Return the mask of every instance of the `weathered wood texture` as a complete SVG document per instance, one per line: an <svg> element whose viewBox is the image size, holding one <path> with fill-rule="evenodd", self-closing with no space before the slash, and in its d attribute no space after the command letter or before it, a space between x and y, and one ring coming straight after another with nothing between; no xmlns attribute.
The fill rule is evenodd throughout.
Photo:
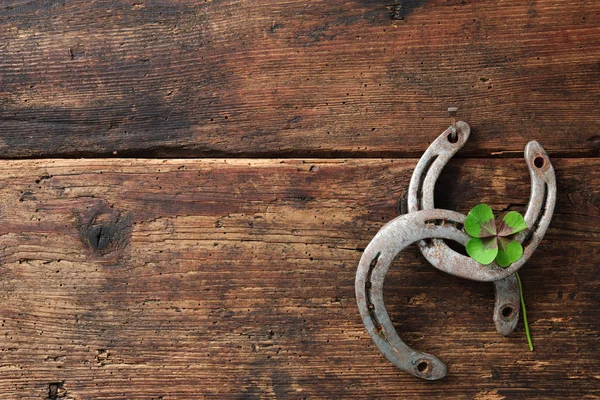
<svg viewBox="0 0 600 400"><path fill-rule="evenodd" d="M527 1L406 0L250 1L191 1L3 0L0 6L0 156L7 158L90 155L153 156L345 157L418 156L447 122L446 107L458 104L462 118L472 124L475 135L461 155L480 157L495 153L514 157L529 139L542 139L552 156L598 156L600 145L600 2L596 0L565 1L561 0Z"/></svg>
<svg viewBox="0 0 600 400"><path fill-rule="evenodd" d="M386 281L386 304L402 337L415 347L438 355L449 364L449 377L437 382L421 381L398 371L375 348L362 324L354 300L354 275L362 250L383 223L397 215L397 200L404 195L416 160L125 160L91 160L6 161L0 164L1 246L0 301L0 391L4 398L46 398L51 383L58 394L71 399L322 398L360 398L545 399L549 397L591 399L600 397L600 270L600 159L555 159L559 192L554 220L538 251L521 271L536 350L529 353L522 325L508 338L497 336L492 321L493 290L491 284L466 281L446 275L429 266L414 247L400 255ZM529 194L526 165L508 160L452 160L442 178L437 197L438 206L465 211L482 200L494 208L523 210Z"/></svg>
<svg viewBox="0 0 600 400"><path fill-rule="evenodd" d="M346 157L350 160L52 160L8 161L0 164L0 392L4 398L136 399L259 398L455 398L460 399L549 398L600 398L600 191L600 34L600 1L467 1L463 0L195 1L4 0L0 4L0 158L99 156L140 157ZM559 197L554 222L537 252L521 272L537 351L528 352L522 326L508 339L497 336L492 321L492 285L460 280L433 269L413 247L399 257L386 282L386 304L402 336L414 347L439 355L451 368L447 379L426 383L398 371L380 355L363 328L354 300L354 273L363 248L383 223L394 217L417 159L375 159L371 157L417 157L448 123L445 108L458 104L460 117L472 125L473 137L458 156L445 171L438 188L438 206L465 211L482 200L497 210L523 210L530 190L524 161L480 159L491 156L520 157L527 140L539 139L552 156L557 171Z"/></svg>

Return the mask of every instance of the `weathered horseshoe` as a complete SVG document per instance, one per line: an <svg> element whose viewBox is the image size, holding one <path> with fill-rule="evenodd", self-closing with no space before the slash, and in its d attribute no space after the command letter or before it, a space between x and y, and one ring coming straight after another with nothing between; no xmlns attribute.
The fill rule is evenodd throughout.
<svg viewBox="0 0 600 400"><path fill-rule="evenodd" d="M356 300L363 322L369 334L381 352L397 367L415 376L430 380L442 378L446 373L446 365L434 356L414 350L401 340L391 322L383 301L383 286L386 273L397 254L412 243L429 238L439 238L453 240L465 245L469 238L467 234L457 228L464 220L464 215L453 211L435 209L413 212L400 216L387 223L375 236L366 248L359 263L355 283ZM442 225L439 221L446 221Z"/></svg>
<svg viewBox="0 0 600 400"><path fill-rule="evenodd" d="M381 352L397 367L418 377L431 380L442 378L446 373L446 365L434 356L411 349L399 337L391 322L383 301L383 282L389 266L398 253L410 244L425 239L443 239L454 240L465 246L470 237L461 229L466 216L453 211L434 209L410 212L391 221L380 230L366 248L358 267L355 283L356 298L360 313L367 330ZM546 153L537 142L529 142L524 152L532 178L532 192L525 219L530 228L518 235L515 239L522 241L524 249L522 258L504 269L495 263L483 265L450 249L442 242L443 247L437 248L424 243L421 249L426 258L436 267L445 272L477 281L501 281L496 284L497 297L495 314L501 312L503 301L512 301L511 297L504 299L503 293L514 293L510 287L511 281L505 279L515 273L529 258L541 240L550 222L556 199L556 187L554 171ZM443 156L433 154L420 168L432 170L431 174L424 173L432 181L431 192L424 192L425 186L419 182L416 198L421 198L421 205L433 207L433 187L442 168L448 160L464 143L468 137L468 124L458 122L459 132L463 132L462 143L460 133L456 150L451 149ZM424 176L418 165L412 177ZM438 139L445 139L451 131L447 130Z"/></svg>
<svg viewBox="0 0 600 400"><path fill-rule="evenodd" d="M443 168L456 152L461 149L468 139L470 134L470 125L460 121L456 125L456 140L451 140L451 127L442 133L429 147L419 161L414 171L410 182L407 199L409 212L434 208L434 188ZM552 186L555 192L554 172L546 154L541 146L536 142L530 142L526 147L525 156L531 179L532 190L525 219L529 227L533 226L540 216L541 207L549 195L544 185ZM497 331L505 336L510 334L516 327L519 315L519 291L516 277L513 273L506 278L494 281L495 293L496 297L493 318ZM453 267L441 264L441 260L450 258L454 252L441 239L432 239L428 241L419 241L418 246L425 258L435 267L452 274ZM536 158L539 165L540 161L549 167L544 171L540 171L540 167L536 167ZM525 239L525 235L521 235L516 239L521 242Z"/></svg>

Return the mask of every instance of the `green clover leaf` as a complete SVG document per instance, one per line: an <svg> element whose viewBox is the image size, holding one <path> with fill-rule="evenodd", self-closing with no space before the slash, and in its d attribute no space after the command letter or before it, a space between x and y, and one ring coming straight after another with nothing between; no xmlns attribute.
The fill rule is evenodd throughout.
<svg viewBox="0 0 600 400"><path fill-rule="evenodd" d="M472 209L466 217L464 225L465 231L472 237L466 245L466 249L469 256L482 264L487 265L495 260L502 267L507 267L521 258L523 251L521 244L513 240L509 239L509 237L527 228L524 218L519 213L512 211L506 214L500 223L495 221L492 209L486 204L480 204Z"/></svg>
<svg viewBox="0 0 600 400"><path fill-rule="evenodd" d="M497 257L498 253L498 247L497 242L495 236L490 238L471 238L466 246L467 253L474 259L482 264L486 265L491 263Z"/></svg>
<svg viewBox="0 0 600 400"><path fill-rule="evenodd" d="M470 236L476 238L480 238L496 236L497 232L492 209L486 204L479 204L470 211L464 223L465 229Z"/></svg>
<svg viewBox="0 0 600 400"><path fill-rule="evenodd" d="M518 242L507 239L503 237L498 237L498 253L496 259L497 263L502 267L506 268L507 267L514 262L520 259L523 253L522 245Z"/></svg>
<svg viewBox="0 0 600 400"><path fill-rule="evenodd" d="M503 219L498 228L498 236L505 237L522 231L528 228L522 215L515 211L511 211L505 215Z"/></svg>

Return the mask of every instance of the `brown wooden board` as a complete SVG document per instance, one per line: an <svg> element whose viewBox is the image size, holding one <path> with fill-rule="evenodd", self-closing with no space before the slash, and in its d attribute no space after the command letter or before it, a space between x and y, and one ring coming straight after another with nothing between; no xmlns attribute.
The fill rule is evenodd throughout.
<svg viewBox="0 0 600 400"><path fill-rule="evenodd" d="M35 1L5 0L0 3L0 156L6 158L83 156L130 156L203 157L207 156L258 157L417 157L448 123L446 108L457 104L460 117L472 125L474 137L459 156L518 156L529 139L541 140L552 156L598 156L600 147L600 2L596 0L563 1L381 0L276 1L116 0Z"/></svg>
<svg viewBox="0 0 600 400"><path fill-rule="evenodd" d="M410 346L436 354L449 365L449 375L441 381L426 382L400 372L379 353L363 327L354 299L354 276L362 250L379 228L398 214L398 200L404 196L416 159L290 160L112 160L11 160L0 163L0 391L4 398L125 399L255 399L420 398L495 399L598 398L600 394L600 270L600 159L553 159L558 181L558 200L552 225L536 252L521 272L536 351L529 351L521 322L510 338L499 337L492 322L493 285L450 277L428 265L414 246L399 256L385 281L386 304L397 329ZM464 211L484 201L497 210L523 210L529 195L529 179L524 160L452 159L437 187L437 206Z"/></svg>

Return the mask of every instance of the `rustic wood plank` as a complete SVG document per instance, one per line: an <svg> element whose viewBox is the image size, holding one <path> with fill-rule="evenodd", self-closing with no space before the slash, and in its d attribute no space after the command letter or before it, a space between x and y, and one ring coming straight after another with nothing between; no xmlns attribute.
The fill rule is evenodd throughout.
<svg viewBox="0 0 600 400"><path fill-rule="evenodd" d="M448 123L446 107L458 104L460 117L471 124L475 135L460 156L518 156L527 140L542 139L552 156L598 156L600 147L600 3L596 0L566 1L496 2L421 0L394 2L388 0L270 1L117 0L40 1L4 0L0 8L0 156L7 158L98 155L186 157L216 156L281 157L389 157L418 156Z"/></svg>
<svg viewBox="0 0 600 400"><path fill-rule="evenodd" d="M0 166L0 247L2 260L0 278L0 392L10 398L35 399L58 396L71 399L324 398L452 398L460 399L549 398L598 398L600 394L599 342L600 160L554 159L559 189L555 218L538 251L521 271L536 350L529 353L521 324L508 339L497 336L492 322L493 286L454 278L427 266L415 247L400 255L386 282L386 304L402 336L414 347L434 353L449 364L449 377L437 382L424 382L398 371L379 354L363 327L354 300L354 274L362 250L382 224L397 215L397 199L404 197L415 160L372 159L336 160L89 160L4 161ZM437 193L438 206L465 211L482 200L497 210L523 208L529 193L526 165L509 160L453 159L444 174Z"/></svg>

